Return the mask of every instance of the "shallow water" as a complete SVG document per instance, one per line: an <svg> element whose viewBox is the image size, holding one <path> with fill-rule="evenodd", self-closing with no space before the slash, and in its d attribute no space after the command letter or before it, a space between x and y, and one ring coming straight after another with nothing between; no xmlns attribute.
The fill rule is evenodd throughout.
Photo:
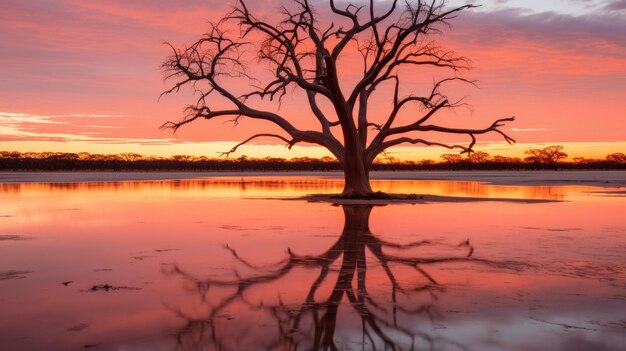
<svg viewBox="0 0 626 351"><path fill-rule="evenodd" d="M341 180L311 177L225 177L199 180L68 183L0 183L0 350L208 350L376 349L417 350L622 350L626 342L626 197L616 189L581 186L502 186L460 181L376 180L373 186L385 192L495 199L499 201L425 203L378 206L337 206L283 198L340 191Z"/></svg>

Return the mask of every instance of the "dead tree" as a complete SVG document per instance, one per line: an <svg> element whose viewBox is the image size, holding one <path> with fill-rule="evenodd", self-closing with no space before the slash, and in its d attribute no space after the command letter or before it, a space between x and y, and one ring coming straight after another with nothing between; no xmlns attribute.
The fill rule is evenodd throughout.
<svg viewBox="0 0 626 351"><path fill-rule="evenodd" d="M452 101L442 90L443 86L454 81L471 84L475 83L457 74L469 68L469 60L432 42L432 34L441 32L458 13L475 6L446 7L443 1L427 1L420 0L390 1L385 11L375 11L374 0L365 5L346 4L330 0L323 16L313 9L309 0L292 0L280 9L280 20L275 22L256 17L249 9L244 0L239 0L231 12L218 22L210 23L208 32L188 47L180 49L170 45L173 53L163 64L165 79L174 80L174 85L162 94L174 93L184 86L192 86L200 96L187 108L183 119L162 125L175 130L195 120L228 117L237 124L242 117L266 121L278 127L280 133L261 133L253 135L222 154L234 153L240 146L258 138L276 138L291 146L298 143L318 144L329 150L342 165L345 177L343 197L374 197L369 181L369 170L373 160L388 148L403 144L435 145L471 154L476 141L476 136L492 132L499 133L509 144L515 141L500 129L506 122L513 121L514 117L498 119L484 128L474 129L450 127L432 123L435 114L461 106L461 101ZM254 100L268 99L279 104L290 88L302 91L306 97L311 116L319 122L319 130L302 130L295 127L293 117L253 106ZM418 75L422 67L433 67L447 71L448 78L435 80L428 92L403 94L402 74ZM350 87L340 84L346 75L339 62L349 55L359 55L363 66L357 82ZM385 116L372 116L368 113L369 101L376 91L388 92L394 104ZM262 81L248 74L246 54L254 53L260 65L268 66L272 77ZM464 135L468 137L468 144L452 144L436 141L429 137L414 137L417 132L426 135L433 132ZM235 79L243 79L249 90L240 94L228 88ZM398 115L409 112L413 117L409 123L398 123ZM326 111L321 107L323 101L333 107Z"/></svg>

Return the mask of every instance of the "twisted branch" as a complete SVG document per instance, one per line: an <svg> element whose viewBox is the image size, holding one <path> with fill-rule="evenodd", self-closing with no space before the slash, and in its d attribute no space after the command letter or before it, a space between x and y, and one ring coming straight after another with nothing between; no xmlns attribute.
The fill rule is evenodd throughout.
<svg viewBox="0 0 626 351"><path fill-rule="evenodd" d="M182 119L161 125L176 132L180 127L196 121L228 117L236 124L244 117L266 121L278 127L286 136L270 133L260 133L244 141L221 155L228 156L240 146L262 136L278 138L290 147L297 143L313 143L327 148L346 169L354 158L365 159L371 164L375 157L386 149L404 143L439 146L467 153L472 152L478 135L495 132L510 144L515 141L501 129L505 122L513 122L513 117L499 119L485 129L467 129L425 124L438 113L464 105L462 101L453 101L441 90L444 84L454 81L473 85L477 82L457 75L470 69L470 60L442 48L429 38L431 34L437 33L461 12L476 6L444 7L443 1L406 0L402 5L396 0L389 2L381 13L376 13L374 0L358 5L328 0L331 17L340 20L329 24L319 20L309 0L289 0L292 5L279 8L280 21L276 23L256 17L243 0L238 0L230 13L216 23L210 23L208 32L190 46L179 49L166 42L172 53L162 66L165 79L175 81L161 96L189 87L198 95L195 102L186 107ZM294 117L252 107L253 101L267 99L281 105L290 87L304 91L310 113L319 121L319 130L301 130L292 125ZM432 89L424 95L412 94L402 97L401 71L414 73L424 65L450 72L450 76L433 83ZM362 76L344 96L340 60L349 52L345 49L353 43L363 60ZM393 107L384 120L376 121L371 117L370 98L376 92L393 91ZM405 133L430 131L469 135L468 145L449 144L418 137L398 136ZM272 77L263 82L249 74L246 65L251 51L260 62L268 65ZM403 126L394 126L398 114L415 103L418 111L412 122ZM248 81L237 88L243 91L236 94L221 83L225 80L239 79ZM321 110L321 98L332 104L334 115ZM331 127L340 127L341 138L336 137L331 131ZM226 101L231 107L216 107L218 99ZM379 89L388 82L395 83L392 90Z"/></svg>

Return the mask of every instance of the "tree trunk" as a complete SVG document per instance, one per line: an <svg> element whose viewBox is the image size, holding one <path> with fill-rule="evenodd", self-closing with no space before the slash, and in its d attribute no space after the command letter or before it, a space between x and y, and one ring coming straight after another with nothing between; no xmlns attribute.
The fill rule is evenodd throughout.
<svg viewBox="0 0 626 351"><path fill-rule="evenodd" d="M348 198L371 198L374 193L371 188L369 181L369 165L366 159L364 151L358 146L353 149L346 146L345 152L344 179L344 188L341 196Z"/></svg>
<svg viewBox="0 0 626 351"><path fill-rule="evenodd" d="M329 55L324 56L326 71L326 84L331 93L333 106L340 122L343 136L345 160L343 165L344 175L344 189L340 197L349 198L372 198L373 192L369 183L369 166L366 157L365 149L360 141L359 130L354 122L352 112L350 107L344 98L339 86L335 63Z"/></svg>

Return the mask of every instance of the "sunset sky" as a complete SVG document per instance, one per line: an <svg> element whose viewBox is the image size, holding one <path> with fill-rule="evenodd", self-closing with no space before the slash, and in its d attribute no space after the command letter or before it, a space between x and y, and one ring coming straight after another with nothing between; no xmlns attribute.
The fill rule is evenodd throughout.
<svg viewBox="0 0 626 351"><path fill-rule="evenodd" d="M194 42L207 28L207 20L218 20L228 9L229 1L217 0L170 1L166 0L28 0L3 0L0 4L0 150L109 153L134 152L149 155L193 154L214 157L218 151L226 151L237 142L259 131L277 131L270 126L245 119L236 127L224 120L203 121L184 127L175 134L158 128L166 121L180 119L184 105L192 102L193 93L186 90L159 99L160 93L171 86L162 79L160 65L169 53L164 41L180 46ZM626 0L482 0L470 2L480 4L480 8L463 12L441 36L434 38L447 48L471 59L473 68L465 77L479 80L479 88L449 86L451 96L465 97L473 108L443 113L438 121L445 126L483 127L495 119L515 115L518 119L504 128L519 142L512 146L500 141L497 135L483 136L477 149L495 155L521 156L527 148L561 144L571 156L602 157L611 152L626 152ZM235 155L292 157L327 155L323 149L306 145L289 150L271 140L261 140L262 145L245 146ZM288 100L280 111L298 126L314 128L316 124L312 116L303 111L296 94L290 104ZM397 147L391 154L403 159L437 159L443 149L418 147ZM260 17L272 17L280 0L248 1ZM432 82L433 76L417 69L409 78L419 87L421 82ZM370 110L374 114L384 112L384 104L392 98L381 94L379 108ZM313 0L320 12L327 7L327 0ZM460 5L467 1L453 0L449 5ZM446 141L468 141L463 136ZM388 1L379 0L381 10Z"/></svg>

